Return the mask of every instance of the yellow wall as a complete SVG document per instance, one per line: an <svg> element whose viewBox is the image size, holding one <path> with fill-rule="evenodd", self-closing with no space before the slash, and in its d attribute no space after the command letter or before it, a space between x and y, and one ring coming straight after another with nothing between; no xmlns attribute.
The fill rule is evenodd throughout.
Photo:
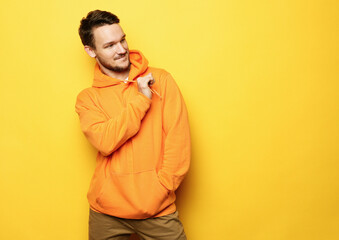
<svg viewBox="0 0 339 240"><path fill-rule="evenodd" d="M178 209L189 240L223 239L234 240L339 240L339 104L338 35L339 2L334 0L282 1L266 0L152 1L124 0L22 1L14 0L2 2L0 12L1 35L0 138L0 239L13 240L82 240L87 238L88 207L86 195L95 162L95 152L81 132L74 108L76 96L81 90L91 85L94 61L84 53L77 31L80 19L90 10L99 9L111 11L119 16L131 48L140 49L149 60L151 65L167 69L175 78L182 91L189 110L192 135L193 158L190 172L178 192Z"/></svg>

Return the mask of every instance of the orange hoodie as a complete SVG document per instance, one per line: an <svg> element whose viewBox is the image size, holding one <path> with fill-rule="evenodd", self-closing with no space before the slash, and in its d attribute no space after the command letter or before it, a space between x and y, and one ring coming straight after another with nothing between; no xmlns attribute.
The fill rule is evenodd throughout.
<svg viewBox="0 0 339 240"><path fill-rule="evenodd" d="M98 150L96 167L87 196L91 208L95 211L122 218L141 219L166 215L176 211L175 201L176 197L174 191L178 188L189 168L190 162L190 132L186 107L179 89L171 75L162 69L148 67L148 61L139 51L131 50L130 55L131 67L128 79L134 80L151 72L156 82L152 87L161 97L155 94L149 99L138 91L137 83L120 80L108 76L102 73L98 64L95 65L93 86L79 93L76 103L76 111L79 115L81 128L90 143Z"/></svg>

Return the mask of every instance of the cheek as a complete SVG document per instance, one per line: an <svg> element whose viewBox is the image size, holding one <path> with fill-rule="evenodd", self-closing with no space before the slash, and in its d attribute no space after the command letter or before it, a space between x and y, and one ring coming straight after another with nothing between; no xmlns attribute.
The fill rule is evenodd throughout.
<svg viewBox="0 0 339 240"><path fill-rule="evenodd" d="M108 48L106 49L100 49L100 51L96 54L99 54L102 59L108 59L112 57L114 55L112 50Z"/></svg>
<svg viewBox="0 0 339 240"><path fill-rule="evenodd" d="M107 50L103 52L103 56L107 59L112 58L114 56L114 52L110 50Z"/></svg>

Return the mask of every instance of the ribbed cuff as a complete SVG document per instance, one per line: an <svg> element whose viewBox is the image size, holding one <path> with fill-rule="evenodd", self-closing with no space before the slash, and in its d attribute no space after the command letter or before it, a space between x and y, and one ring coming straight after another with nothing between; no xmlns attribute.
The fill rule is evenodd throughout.
<svg viewBox="0 0 339 240"><path fill-rule="evenodd" d="M137 98L139 98L143 99L143 102L150 104L151 104L152 101L153 100L147 97L143 94L141 92L137 92L137 96L141 96Z"/></svg>

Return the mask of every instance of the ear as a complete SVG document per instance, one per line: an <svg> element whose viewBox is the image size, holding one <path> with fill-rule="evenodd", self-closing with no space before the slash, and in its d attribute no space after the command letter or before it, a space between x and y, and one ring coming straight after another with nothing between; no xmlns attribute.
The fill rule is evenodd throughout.
<svg viewBox="0 0 339 240"><path fill-rule="evenodd" d="M96 57L96 53L95 52L90 46L86 45L85 44L84 49L90 57L95 58Z"/></svg>

